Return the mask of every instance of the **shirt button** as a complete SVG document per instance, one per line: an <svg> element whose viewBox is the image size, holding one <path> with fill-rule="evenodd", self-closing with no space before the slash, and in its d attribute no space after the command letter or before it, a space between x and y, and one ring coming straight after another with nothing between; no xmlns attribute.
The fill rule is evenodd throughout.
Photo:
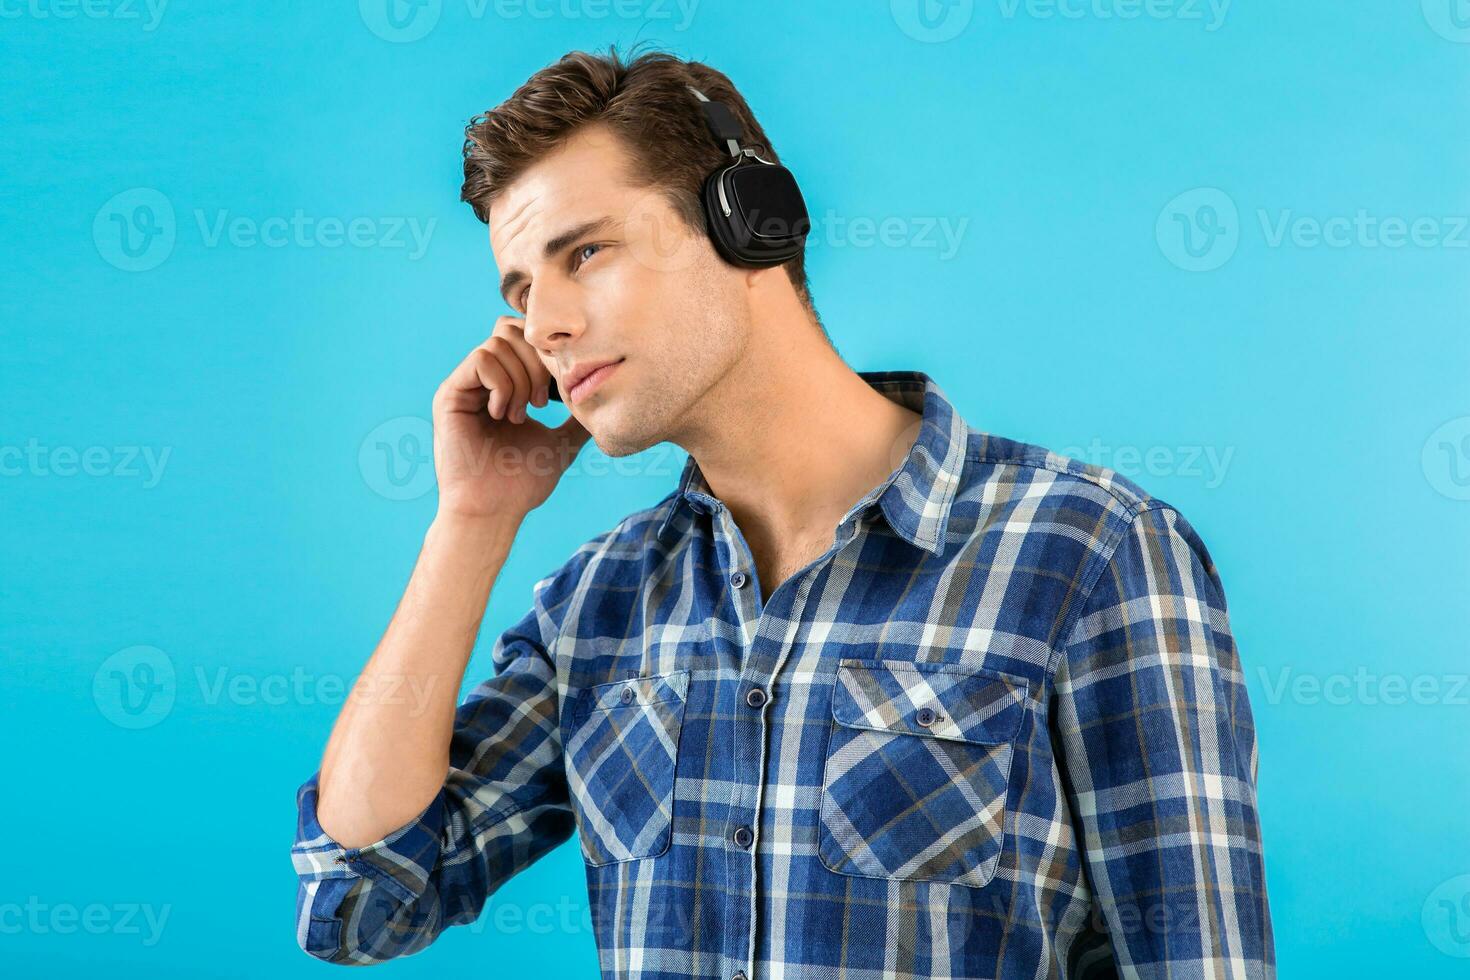
<svg viewBox="0 0 1470 980"><path fill-rule="evenodd" d="M916 717L917 723L921 726L927 727L933 724L936 719L936 714L930 707L924 707L919 710Z"/></svg>
<svg viewBox="0 0 1470 980"><path fill-rule="evenodd" d="M743 970L738 971L732 976L731 980L748 980L747 975Z"/></svg>
<svg viewBox="0 0 1470 980"><path fill-rule="evenodd" d="M742 825L735 830L732 836L734 843L741 848L748 848L751 844L753 840L753 834L749 827Z"/></svg>
<svg viewBox="0 0 1470 980"><path fill-rule="evenodd" d="M736 571L731 577L731 581L734 587L738 589L743 587L746 583L747 577L745 573L741 571Z"/></svg>
<svg viewBox="0 0 1470 980"><path fill-rule="evenodd" d="M620 694L621 700L623 704L628 704L632 702L636 695L632 685L623 687Z"/></svg>
<svg viewBox="0 0 1470 980"><path fill-rule="evenodd" d="M766 692L759 688L753 688L747 694L746 698L747 704L753 708L760 708L766 703L767 699Z"/></svg>

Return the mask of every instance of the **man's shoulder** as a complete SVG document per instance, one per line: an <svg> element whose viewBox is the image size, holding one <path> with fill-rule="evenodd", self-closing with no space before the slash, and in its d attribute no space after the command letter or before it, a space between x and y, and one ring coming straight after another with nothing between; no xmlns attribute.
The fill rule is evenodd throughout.
<svg viewBox="0 0 1470 980"><path fill-rule="evenodd" d="M658 533L666 517L672 512L678 491L671 491L658 502L630 513L610 527L588 538L574 549L564 562L537 582L538 591L550 589L561 593L580 584L586 587L592 580L614 589L621 583L633 583L639 579L653 552L661 548Z"/></svg>
<svg viewBox="0 0 1470 980"><path fill-rule="evenodd" d="M1091 463L1041 445L970 428L968 432L962 483L956 493L955 506L972 514L980 526L994 521L999 511L1011 511L1006 520L1011 528L1090 539L1088 543L1103 548L1114 542L1142 511L1173 510L1172 505L1114 469Z"/></svg>

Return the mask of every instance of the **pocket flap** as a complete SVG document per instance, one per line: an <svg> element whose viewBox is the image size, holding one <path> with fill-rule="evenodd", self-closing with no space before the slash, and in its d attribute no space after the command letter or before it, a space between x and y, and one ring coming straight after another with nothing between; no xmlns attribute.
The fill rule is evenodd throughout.
<svg viewBox="0 0 1470 980"><path fill-rule="evenodd" d="M661 675L632 677L596 685L584 689L580 698L579 714L585 714L595 711L623 707L633 707L685 699L687 692L689 669L682 669ZM622 694L625 689L633 691L631 696Z"/></svg>
<svg viewBox="0 0 1470 980"><path fill-rule="evenodd" d="M1026 687L1020 682L995 674L949 664L841 659L833 695L832 714L836 721L846 726L995 745L1015 738L1025 713Z"/></svg>

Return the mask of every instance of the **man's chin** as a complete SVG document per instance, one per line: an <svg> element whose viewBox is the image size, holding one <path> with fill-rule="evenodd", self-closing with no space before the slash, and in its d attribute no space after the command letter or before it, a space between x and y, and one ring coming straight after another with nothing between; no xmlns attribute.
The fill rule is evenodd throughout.
<svg viewBox="0 0 1470 980"><path fill-rule="evenodd" d="M600 412L598 416L584 423L599 451L609 458L620 458L633 455L652 447L662 440L658 438L650 438L647 432L640 430L634 430L620 424L618 419L601 417ZM607 416L615 414L608 411Z"/></svg>

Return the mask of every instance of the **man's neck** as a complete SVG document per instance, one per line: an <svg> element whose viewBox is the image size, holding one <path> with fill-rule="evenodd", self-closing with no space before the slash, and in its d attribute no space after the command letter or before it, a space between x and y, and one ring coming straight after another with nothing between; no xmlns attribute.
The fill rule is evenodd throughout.
<svg viewBox="0 0 1470 980"><path fill-rule="evenodd" d="M753 331L753 349L701 404L701 418L692 428L684 448L695 458L713 493L726 505L762 564L777 564L788 547L796 551L829 545L838 520L861 498L900 465L917 438L922 417L877 392L839 357L819 334L813 322L780 324Z"/></svg>

